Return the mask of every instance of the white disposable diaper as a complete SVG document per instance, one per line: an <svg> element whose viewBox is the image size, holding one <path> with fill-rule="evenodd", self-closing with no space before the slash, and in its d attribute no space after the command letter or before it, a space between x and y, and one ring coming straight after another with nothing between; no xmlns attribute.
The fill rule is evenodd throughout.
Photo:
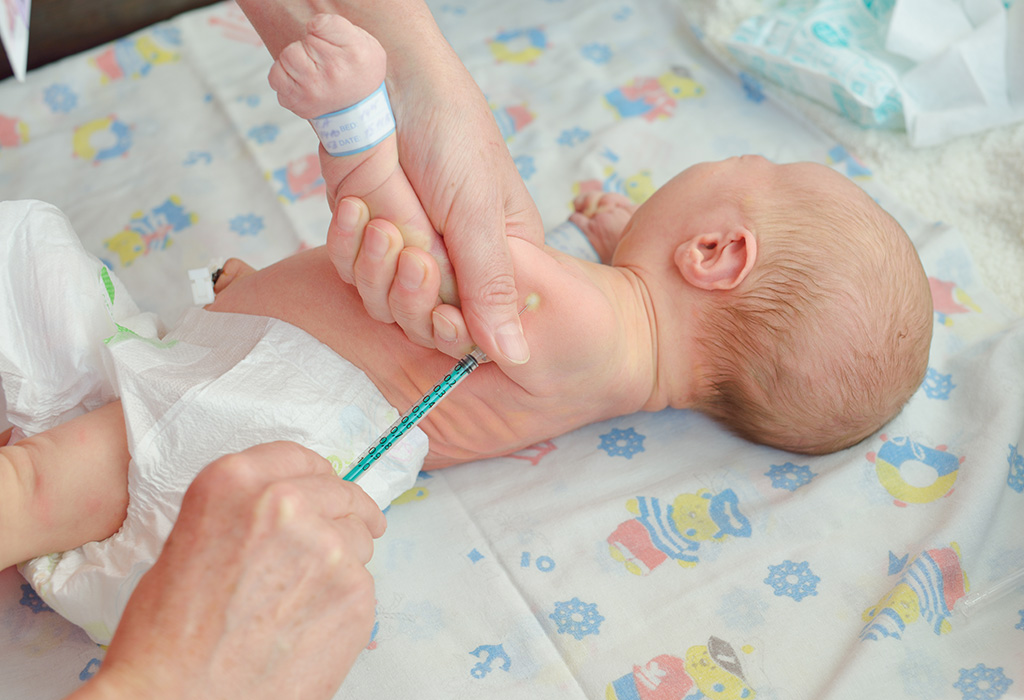
<svg viewBox="0 0 1024 700"><path fill-rule="evenodd" d="M399 416L362 372L314 338L286 322L262 317L189 310L174 330L163 335L154 315L140 312L116 277L83 248L64 214L51 205L35 201L0 202L0 369L0 377L16 438L31 435L120 397L125 413L130 453L128 515L120 531L106 540L27 562L20 570L50 607L85 629L96 642L108 643L137 581L155 561L175 521L185 491L199 470L220 456L273 440L295 440L329 459L340 471ZM428 449L425 433L415 428L358 482L382 508L412 485Z"/></svg>

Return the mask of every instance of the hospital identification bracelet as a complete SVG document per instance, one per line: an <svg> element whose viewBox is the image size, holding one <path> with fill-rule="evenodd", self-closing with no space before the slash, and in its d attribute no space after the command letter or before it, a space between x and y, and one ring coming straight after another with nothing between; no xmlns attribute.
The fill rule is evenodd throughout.
<svg viewBox="0 0 1024 700"><path fill-rule="evenodd" d="M396 125L384 83L372 94L355 105L311 120L314 129L327 152L333 156L353 155L373 147L395 132Z"/></svg>

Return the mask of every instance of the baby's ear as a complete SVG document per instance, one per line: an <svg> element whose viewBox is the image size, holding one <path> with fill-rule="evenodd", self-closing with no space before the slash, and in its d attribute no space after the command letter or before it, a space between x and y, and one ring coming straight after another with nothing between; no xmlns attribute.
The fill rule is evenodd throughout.
<svg viewBox="0 0 1024 700"><path fill-rule="evenodd" d="M675 250L674 262L685 280L694 287L707 290L726 290L735 288L743 281L753 267L757 254L756 238L746 228L738 227L724 231L701 234L679 245Z"/></svg>

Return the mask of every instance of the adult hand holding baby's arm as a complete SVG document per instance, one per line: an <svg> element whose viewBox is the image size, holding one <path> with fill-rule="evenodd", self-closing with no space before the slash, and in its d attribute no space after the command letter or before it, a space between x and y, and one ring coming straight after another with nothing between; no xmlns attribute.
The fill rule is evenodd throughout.
<svg viewBox="0 0 1024 700"><path fill-rule="evenodd" d="M339 14L373 35L387 52L387 84L397 124L399 162L431 222L442 236L456 275L465 322L477 344L492 357L523 363L530 354L517 315L517 298L507 237L519 237L540 245L543 235L540 217L520 177L484 97L440 31L422 0L295 0L272 3L243 0L240 4L259 32L273 57L302 35L305 24L317 11ZM415 313L413 323L400 313L393 315L388 286L377 276L365 274L357 259L368 214L364 205L353 203L343 183L331 192L331 208L335 216L328 234L328 249L341 278L356 285L372 317L398 321L412 341L431 346L435 335L450 339L454 330L442 321L439 329L430 327L430 314ZM402 245L374 246L385 262L394 265ZM425 271L409 258L408 280L423 279Z"/></svg>
<svg viewBox="0 0 1024 700"><path fill-rule="evenodd" d="M539 245L544 235L540 218L481 92L446 43L438 49L434 69L424 60L423 72L398 83L393 91L401 165L436 229L441 234L456 276L462 312L475 343L491 356L522 363L530 354L521 330L516 307L517 295L507 237L518 237ZM339 275L355 284L368 307L387 307L390 289L379 278L360 269L358 257L361 238L358 226L347 226L336 216L328 235L328 248ZM423 327L406 321L407 317L392 307L391 314L412 340L429 346L435 333L448 341L454 340L454 329L442 323L425 334ZM407 260L411 284L426 273ZM389 246L389 255L398 256L402 246Z"/></svg>
<svg viewBox="0 0 1024 700"><path fill-rule="evenodd" d="M179 518L156 564L138 583L98 674L71 697L224 698L330 698L369 639L374 619L374 582L364 566L373 553L372 539L383 534L387 522L377 506L358 486L340 480L322 457L293 443L279 442L262 445L219 459L200 473L185 495Z"/></svg>

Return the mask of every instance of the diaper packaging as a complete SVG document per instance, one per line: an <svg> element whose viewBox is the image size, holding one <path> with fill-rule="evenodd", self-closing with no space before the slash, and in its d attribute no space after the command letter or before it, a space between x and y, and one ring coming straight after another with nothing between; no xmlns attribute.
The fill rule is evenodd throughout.
<svg viewBox="0 0 1024 700"><path fill-rule="evenodd" d="M911 145L918 147L938 144L956 137L1024 119L1024 3L1007 0L789 0L764 4L771 8L744 21L725 42L725 48L742 68L822 104L865 127L906 129Z"/></svg>
<svg viewBox="0 0 1024 700"><path fill-rule="evenodd" d="M175 521L185 491L198 471L217 458L271 440L294 440L320 453L340 471L399 416L361 371L300 329L275 319L190 309L172 331L163 334L154 315L140 312L114 274L84 250L63 214L53 206L36 201L0 202L0 264L4 304L0 306L0 377L16 441L121 397L131 453L128 515L120 531L106 540L30 561L20 568L33 587L53 609L85 629L96 642L107 643L138 580L154 562ZM382 508L412 486L427 451L427 436L415 428L358 482Z"/></svg>

